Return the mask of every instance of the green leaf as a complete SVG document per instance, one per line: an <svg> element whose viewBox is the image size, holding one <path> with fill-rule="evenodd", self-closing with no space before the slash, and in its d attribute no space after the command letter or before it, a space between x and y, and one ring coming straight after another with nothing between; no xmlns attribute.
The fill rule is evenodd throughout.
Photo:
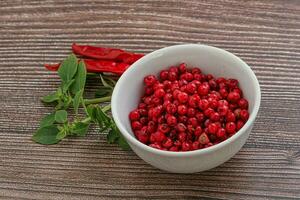
<svg viewBox="0 0 300 200"><path fill-rule="evenodd" d="M58 74L62 80L64 85L65 84L68 83L73 78L77 71L77 66L78 64L76 56L73 54L72 54L66 58L62 63L58 70Z"/></svg>
<svg viewBox="0 0 300 200"><path fill-rule="evenodd" d="M40 122L40 128L48 126L53 125L53 124L55 121L55 113L51 113L51 114L45 116Z"/></svg>
<svg viewBox="0 0 300 200"><path fill-rule="evenodd" d="M111 144L114 143L118 140L119 135L112 129L108 132L107 137L108 144L109 143Z"/></svg>
<svg viewBox="0 0 300 200"><path fill-rule="evenodd" d="M56 106L55 107L56 110L59 110L63 108L64 106L64 102L62 100L58 100L58 102Z"/></svg>
<svg viewBox="0 0 300 200"><path fill-rule="evenodd" d="M116 81L113 79L107 76L102 75L102 76L108 84L112 86L113 88L116 84Z"/></svg>
<svg viewBox="0 0 300 200"><path fill-rule="evenodd" d="M75 96L73 100L73 105L76 116L78 114L78 110L82 97L81 99L83 91L84 90L79 90L75 95Z"/></svg>
<svg viewBox="0 0 300 200"><path fill-rule="evenodd" d="M100 128L104 128L106 129L110 127L112 123L112 119L105 113L103 111L99 105L96 109L96 120L98 123L100 127Z"/></svg>
<svg viewBox="0 0 300 200"><path fill-rule="evenodd" d="M121 134L120 137L118 139L118 143L120 147L124 150L130 150L130 146L129 145L125 139Z"/></svg>
<svg viewBox="0 0 300 200"><path fill-rule="evenodd" d="M34 141L41 144L55 144L59 142L61 140L56 139L56 135L57 135L59 131L55 125L51 125L51 126L44 127L39 129L38 130L33 136L32 138L33 140Z"/></svg>
<svg viewBox="0 0 300 200"><path fill-rule="evenodd" d="M80 61L78 65L77 74L76 72L75 78L75 82L72 86L71 88L71 92L74 94L78 92L80 90L84 90L84 88L85 86L87 73L85 65L83 61Z"/></svg>
<svg viewBox="0 0 300 200"><path fill-rule="evenodd" d="M57 110L65 109L64 110L68 109L70 105L72 102L72 97L69 95L64 95L63 98L58 100L58 103L55 108Z"/></svg>
<svg viewBox="0 0 300 200"><path fill-rule="evenodd" d="M113 85L112 87L109 83L108 84L101 74L100 75L101 81L103 85L103 86L113 89Z"/></svg>
<svg viewBox="0 0 300 200"><path fill-rule="evenodd" d="M109 116L105 114L99 105L94 105L92 104L88 106L87 109L89 116L90 118L91 116L92 121L97 122L101 130L99 131L103 131L109 128L110 128L112 120Z"/></svg>
<svg viewBox="0 0 300 200"><path fill-rule="evenodd" d="M99 91L98 89L95 93L95 96L96 98L103 97L111 96L113 91L112 89L104 86L100 86Z"/></svg>
<svg viewBox="0 0 300 200"><path fill-rule="evenodd" d="M68 95L66 98L66 99L64 103L64 109L70 108L69 107L72 102L72 97Z"/></svg>
<svg viewBox="0 0 300 200"><path fill-rule="evenodd" d="M95 105L91 104L87 106L87 109L88 115L91 119L92 121L96 121L96 119L97 109L98 105Z"/></svg>
<svg viewBox="0 0 300 200"><path fill-rule="evenodd" d="M59 123L63 123L67 121L67 112L64 110L58 110L57 112L56 110L55 117L55 121Z"/></svg>
<svg viewBox="0 0 300 200"><path fill-rule="evenodd" d="M102 109L99 105L92 105L94 104L87 106L87 109L88 113L90 118L91 116L92 121L97 122L101 130L99 131L107 130L105 129L110 129L108 135L107 134L107 139L109 143L117 143L122 149L126 150L130 149L130 148L128 144L121 134L119 130L111 117L108 116Z"/></svg>
<svg viewBox="0 0 300 200"><path fill-rule="evenodd" d="M71 133L75 134L79 136L85 136L88 130L90 124L81 122L77 122L75 123L74 124L74 125L71 130Z"/></svg>
<svg viewBox="0 0 300 200"><path fill-rule="evenodd" d="M67 131L65 129L61 129L63 130L60 130L56 136L57 141L58 140L61 140L65 138L67 135Z"/></svg>
<svg viewBox="0 0 300 200"><path fill-rule="evenodd" d="M55 93L52 93L43 97L42 96L42 101L45 103L51 103L59 100L59 96L57 92L53 92Z"/></svg>
<svg viewBox="0 0 300 200"><path fill-rule="evenodd" d="M66 93L69 89L71 85L75 82L75 79L71 79L71 80L67 82L67 83L62 86L63 93Z"/></svg>

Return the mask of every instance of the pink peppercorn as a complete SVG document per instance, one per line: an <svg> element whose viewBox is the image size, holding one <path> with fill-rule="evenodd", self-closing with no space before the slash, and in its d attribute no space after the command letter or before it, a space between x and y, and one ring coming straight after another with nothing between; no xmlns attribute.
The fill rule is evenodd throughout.
<svg viewBox="0 0 300 200"><path fill-rule="evenodd" d="M144 78L144 82L147 86L151 86L155 84L156 82L157 81L155 76L153 75L149 75Z"/></svg>
<svg viewBox="0 0 300 200"><path fill-rule="evenodd" d="M178 108L178 114L183 115L185 115L186 114L188 110L186 106L184 105L179 105Z"/></svg>
<svg viewBox="0 0 300 200"><path fill-rule="evenodd" d="M137 139L143 143L157 149L171 151L191 151L216 145L230 137L243 127L249 118L249 114L248 110L249 104L243 95L243 91L239 87L238 80L234 79L226 79L223 77L216 78L210 74L203 74L199 68L194 68L190 69L184 62L178 66L173 66L166 70L162 70L157 78L153 75L149 75L144 78L145 87L143 95L137 109L135 109L129 113L129 117L132 129Z"/></svg>
<svg viewBox="0 0 300 200"><path fill-rule="evenodd" d="M236 129L236 126L234 122L229 122L227 123L226 124L226 132L230 134L231 134L235 133Z"/></svg>
<svg viewBox="0 0 300 200"><path fill-rule="evenodd" d="M188 101L189 97L187 93L183 92L182 92L178 94L178 99L180 103L186 103Z"/></svg>
<svg viewBox="0 0 300 200"><path fill-rule="evenodd" d="M182 151L189 151L191 147L190 143L186 142L183 142L182 145Z"/></svg>
<svg viewBox="0 0 300 200"><path fill-rule="evenodd" d="M140 116L140 115L138 110L133 110L135 111L131 111L129 115L130 120L132 121L139 120Z"/></svg>

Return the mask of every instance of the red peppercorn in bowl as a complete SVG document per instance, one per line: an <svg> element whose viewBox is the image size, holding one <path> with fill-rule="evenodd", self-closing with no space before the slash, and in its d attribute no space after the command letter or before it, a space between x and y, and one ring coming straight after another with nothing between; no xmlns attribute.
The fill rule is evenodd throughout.
<svg viewBox="0 0 300 200"><path fill-rule="evenodd" d="M139 141L151 147L162 150L171 151L191 151L210 147L224 141L233 135L242 128L249 118L248 105L247 99L243 98L243 93L239 86L237 79L227 79L223 77L215 77L211 74L206 74L202 73L200 68L194 67L188 67L184 62L176 66L172 66L167 69L161 70L158 77L154 75L148 75L144 77L144 92L137 107L129 113L129 117L134 134Z"/></svg>
<svg viewBox="0 0 300 200"><path fill-rule="evenodd" d="M156 167L170 172L189 173L203 171L217 166L229 159L240 150L250 133L260 105L260 87L255 75L249 66L239 58L224 50L204 45L188 44L168 47L155 51L145 56L131 66L120 78L114 90L112 98L112 114L119 129L135 153L148 163Z"/></svg>

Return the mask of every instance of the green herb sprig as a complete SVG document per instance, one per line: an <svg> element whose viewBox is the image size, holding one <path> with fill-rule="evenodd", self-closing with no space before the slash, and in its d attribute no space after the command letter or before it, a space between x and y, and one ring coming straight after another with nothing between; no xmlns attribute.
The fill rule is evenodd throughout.
<svg viewBox="0 0 300 200"><path fill-rule="evenodd" d="M35 142L42 144L55 144L59 142L67 136L84 136L86 135L91 124L95 123L100 127L100 131L108 131L107 138L108 143L117 143L123 149L128 150L129 146L121 134L114 121L107 113L110 109L110 104L102 107L99 104L103 102L109 102L111 99L112 92L115 85L116 81L106 76L100 75L101 83L102 83L95 95L98 98L92 99L84 99L84 92L87 76L86 68L84 62L78 60L74 54L70 54L62 63L59 68L58 73L61 79L61 84L55 92L43 97L42 102L55 105L55 111L47 115L40 121L39 128L34 134L32 138ZM78 113L79 107L83 107L86 115L79 117ZM70 112L74 112L75 116L71 121L68 116Z"/></svg>

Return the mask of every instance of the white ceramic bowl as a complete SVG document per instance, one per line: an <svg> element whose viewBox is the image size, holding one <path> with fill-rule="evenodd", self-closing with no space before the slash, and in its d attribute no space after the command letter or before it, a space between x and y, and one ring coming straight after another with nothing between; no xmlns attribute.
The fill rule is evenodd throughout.
<svg viewBox="0 0 300 200"><path fill-rule="evenodd" d="M244 144L250 133L257 114L259 109L261 97L260 88L257 78L249 66L238 57L224 50L210 46L194 44L187 44L172 46L160 49L148 54L136 62L121 76L114 89L112 97L112 111L113 117L118 127L134 152L146 162L160 169L171 172L182 173L192 173L207 170L215 167L225 162L238 152ZM199 150L186 152L174 152L164 151L152 148L138 141L133 134L128 116L131 111L136 108L138 104L143 91L143 79L146 75L153 74L158 75L161 70L180 63L184 62L191 66L199 67L203 72L212 74L216 77L238 78L240 86L249 102L250 117L246 124L234 135L228 139L218 144L211 147Z"/></svg>

